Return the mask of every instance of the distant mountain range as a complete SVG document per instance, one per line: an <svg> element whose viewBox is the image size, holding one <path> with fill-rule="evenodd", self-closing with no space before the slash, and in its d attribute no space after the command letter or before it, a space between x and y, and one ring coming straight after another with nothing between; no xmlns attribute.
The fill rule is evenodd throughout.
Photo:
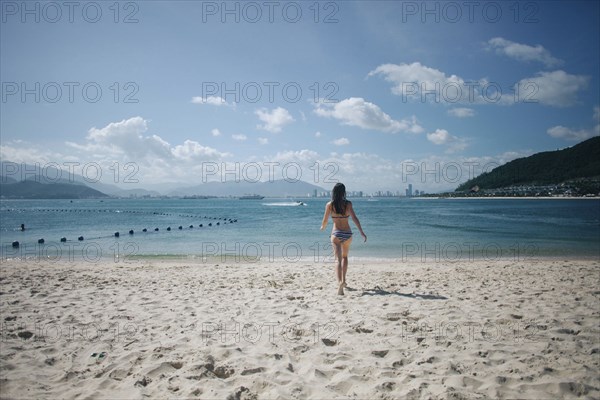
<svg viewBox="0 0 600 400"><path fill-rule="evenodd" d="M495 168L491 171L480 175L458 186L457 191L466 191L476 187L480 189L493 189L519 185L542 185L557 184L583 178L600 178L600 137L594 137L571 147L560 150L537 153L528 157L516 159L501 166Z"/></svg>
<svg viewBox="0 0 600 400"><path fill-rule="evenodd" d="M105 194L82 184L62 183L45 184L30 180L10 183L0 183L0 197L4 198L19 199L75 199L98 198L104 198L109 196Z"/></svg>
<svg viewBox="0 0 600 400"><path fill-rule="evenodd" d="M220 197L239 196L256 193L266 197L303 197L315 190L319 192L326 191L323 188L303 181L289 182L282 180L277 180L270 182L210 182L190 187L180 186L176 183L156 185L167 189L161 192L139 188L135 189L122 189L114 185L97 182L90 182L83 177L79 175L62 171L50 166L44 167L6 162L0 163L2 173L0 177L0 198L7 198L39 199L46 198L52 199L61 198L67 199L88 198L157 196L165 195L174 197L193 196L216 196Z"/></svg>
<svg viewBox="0 0 600 400"><path fill-rule="evenodd" d="M14 188L7 187L5 192L3 185L23 181L31 181L37 183L44 184L50 186L36 187L38 191L26 192L35 197L18 197L21 198L44 198L44 192L54 195L60 193L58 188L53 188L53 185L58 184L74 185L79 186L83 185L101 193L102 197L106 197L106 195L119 197L140 196L148 195L153 196L158 196L162 194L158 192L141 189L122 189L115 185L107 184L99 182L93 182L93 179L86 179L80 175L66 171L60 170L51 166L42 166L19 163L14 163L4 161L0 163L0 189L0 196L8 197ZM65 197L70 199L73 193L77 192L77 189L70 188L64 192ZM63 186L63 189L68 188Z"/></svg>

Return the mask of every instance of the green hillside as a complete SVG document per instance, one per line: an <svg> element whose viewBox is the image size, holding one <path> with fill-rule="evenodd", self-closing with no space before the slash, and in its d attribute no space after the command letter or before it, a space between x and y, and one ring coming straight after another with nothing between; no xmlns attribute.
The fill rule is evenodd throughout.
<svg viewBox="0 0 600 400"><path fill-rule="evenodd" d="M492 189L518 185L538 185L557 184L574 179L600 177L600 137L594 137L569 148L553 151L538 153L528 157L517 159L495 168L491 171L480 175L460 185L455 191L466 191L476 186L480 189Z"/></svg>

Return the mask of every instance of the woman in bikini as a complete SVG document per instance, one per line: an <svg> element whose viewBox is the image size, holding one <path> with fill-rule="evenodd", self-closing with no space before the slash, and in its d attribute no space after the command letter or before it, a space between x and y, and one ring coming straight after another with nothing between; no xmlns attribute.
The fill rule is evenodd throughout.
<svg viewBox="0 0 600 400"><path fill-rule="evenodd" d="M328 223L329 216L331 215L333 223L333 228L331 236L331 240L336 260L336 271L338 283L338 294L343 296L346 285L346 275L348 264L348 254L352 238L352 232L347 218L351 217L357 227L365 242L367 241L367 237L363 231L359 221L354 212L353 207L351 202L346 200L346 193L345 186L341 183L337 183L334 187L332 193L332 200L326 204L325 211L321 227L323 231Z"/></svg>

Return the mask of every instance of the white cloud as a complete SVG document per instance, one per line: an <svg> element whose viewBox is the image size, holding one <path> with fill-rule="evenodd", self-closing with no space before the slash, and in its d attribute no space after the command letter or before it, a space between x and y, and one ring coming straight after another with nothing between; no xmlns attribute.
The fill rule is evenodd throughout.
<svg viewBox="0 0 600 400"><path fill-rule="evenodd" d="M464 108L453 108L448 110L448 115L460 118L472 117L475 115L475 111L470 108L466 108L462 107Z"/></svg>
<svg viewBox="0 0 600 400"><path fill-rule="evenodd" d="M320 136L321 138L321 133L322 132L318 131L315 133L315 137L319 138Z"/></svg>
<svg viewBox="0 0 600 400"><path fill-rule="evenodd" d="M242 134L233 134L232 137L235 140L239 141L243 141L247 140L247 136Z"/></svg>
<svg viewBox="0 0 600 400"><path fill-rule="evenodd" d="M86 138L88 143L81 145L69 141L66 145L86 151L96 151L100 153L111 153L117 155L128 155L135 158L145 157L151 154L156 156L169 158L171 155L171 150L169 144L160 137L156 135L148 136L142 134L147 131L147 121L139 116L117 122L111 123L104 127L99 129L94 127L89 130Z"/></svg>
<svg viewBox="0 0 600 400"><path fill-rule="evenodd" d="M436 102L450 104L491 104L508 105L518 103L526 103L539 102L540 104L559 107L566 107L576 103L578 92L586 88L590 77L569 74L561 70L546 72L539 72L536 76L520 80L511 90L502 87L497 83L482 79L475 81L467 81L456 75L447 75L441 71L416 62L411 64L383 64L367 75L383 75L385 80L393 83L392 93L402 96L403 100L413 100L425 102Z"/></svg>
<svg viewBox="0 0 600 400"><path fill-rule="evenodd" d="M305 149L297 151L291 151L277 152L276 155L264 160L269 161L278 162L283 164L293 162L305 162L312 163L317 160L318 160L319 156L317 152L311 150Z"/></svg>
<svg viewBox="0 0 600 400"><path fill-rule="evenodd" d="M157 135L145 135L148 128L148 122L140 117L134 117L129 119L109 124L102 128L91 128L84 143L65 142L71 150L71 154L79 161L84 163L93 160L109 172L116 161L121 164L134 162L137 166L138 172L135 177L142 182L157 182L168 180L172 181L174 176L186 179L192 178L198 174L203 162L214 162L227 159L231 154L203 145L193 140L186 140L181 144L172 145Z"/></svg>
<svg viewBox="0 0 600 400"><path fill-rule="evenodd" d="M342 137L343 138L339 138L333 141L332 143L337 146L342 146L350 144L350 142L348 138Z"/></svg>
<svg viewBox="0 0 600 400"><path fill-rule="evenodd" d="M216 137L221 135L221 131L220 133L219 129L215 128L211 130L211 132L212 136Z"/></svg>
<svg viewBox="0 0 600 400"><path fill-rule="evenodd" d="M23 163L34 165L38 164L61 163L68 161L77 162L79 160L70 156L44 148L38 148L29 143L18 140L14 140L6 144L0 144L0 160L8 162Z"/></svg>
<svg viewBox="0 0 600 400"><path fill-rule="evenodd" d="M596 106L593 109L593 118L595 125L590 129L580 129L578 130L562 126L555 126L547 130L547 134L553 137L557 138L561 138L567 140L578 141L582 141L590 138L596 136L600 136L600 107Z"/></svg>
<svg viewBox="0 0 600 400"><path fill-rule="evenodd" d="M217 106L225 106L235 108L235 103L227 103L226 100L221 97L217 96L210 96L204 97L196 96L192 98L191 102L195 104L203 104Z"/></svg>
<svg viewBox="0 0 600 400"><path fill-rule="evenodd" d="M548 129L547 134L553 137L576 141L581 141L598 135L600 133L585 129L575 130L567 127L561 126L555 126Z"/></svg>
<svg viewBox="0 0 600 400"><path fill-rule="evenodd" d="M202 146L197 142L190 140L186 140L183 145L172 146L158 135L146 136L142 135L148 130L147 121L139 116L109 124L99 129L94 127L88 131L87 142L83 145L67 141L67 145L80 150L89 151L96 151L109 156L121 155L134 158L153 157L161 157L166 160L181 157L187 160L190 156L201 157L221 157L227 155L209 147Z"/></svg>
<svg viewBox="0 0 600 400"><path fill-rule="evenodd" d="M420 133L424 130L417 122L416 117L409 119L404 119L399 121L393 119L376 105L366 101L362 98L349 98L336 103L321 103L317 105L314 111L318 116L333 118L339 120L344 125L355 126L364 129L393 133L401 132Z"/></svg>
<svg viewBox="0 0 600 400"><path fill-rule="evenodd" d="M180 161L187 161L192 162L208 160L216 160L230 155L227 153L222 153L212 148L204 146L193 140L185 140L183 144L174 146L170 148L170 151L173 156L173 161L176 163Z"/></svg>
<svg viewBox="0 0 600 400"><path fill-rule="evenodd" d="M287 125L296 120L292 116L286 109L281 107L278 107L269 112L265 107L255 111L255 113L258 117L264 124L258 124L256 128L268 131L274 133L279 133L285 125Z"/></svg>
<svg viewBox="0 0 600 400"><path fill-rule="evenodd" d="M105 127L100 129L93 127L89 130L87 138L97 142L123 137L131 137L138 138L143 132L147 131L147 121L138 116L118 122L110 123Z"/></svg>
<svg viewBox="0 0 600 400"><path fill-rule="evenodd" d="M432 133L428 133L427 135L427 139L431 142L437 145L445 144L452 139L448 131L444 129L436 129L436 131Z"/></svg>
<svg viewBox="0 0 600 400"><path fill-rule="evenodd" d="M495 96L492 91L485 96L480 92L490 83L483 79L475 81L467 81L458 75L448 75L437 69L428 67L418 62L410 64L384 64L369 72L368 76L382 75L385 80L393 84L391 91L396 95L402 96L403 100L411 99L424 102L449 103L449 104L462 103L482 104L493 101Z"/></svg>
<svg viewBox="0 0 600 400"><path fill-rule="evenodd" d="M542 104L557 107L567 107L576 104L578 92L584 89L588 86L589 78L585 76L569 74L561 70L549 72L540 72L534 77L522 79L515 86L515 95L506 98L511 102L538 102Z"/></svg>
<svg viewBox="0 0 600 400"><path fill-rule="evenodd" d="M502 54L519 61L523 61L528 62L535 61L543 63L547 67L557 66L563 64L562 60L555 58L541 45L531 46L510 41L500 37L490 39L487 43L488 47L492 49L495 49L498 54Z"/></svg>
<svg viewBox="0 0 600 400"><path fill-rule="evenodd" d="M201 144L196 141L188 139L178 144L171 144L160 136L147 134L149 122L141 117L134 117L122 121L110 123L100 128L91 128L83 141L60 143L60 153L42 145L35 146L30 143L5 145L0 145L0 159L9 161L32 163L50 163L62 165L67 162L76 162L74 172L81 175L83 166L93 162L96 168L100 166L102 173L102 181L129 188L142 186L153 183L179 181L200 183L199 177L202 177L202 168L205 163L224 163L233 155ZM126 176L139 181L139 185L125 180ZM136 169L130 176L132 166ZM119 171L115 171L115 165L118 165Z"/></svg>
<svg viewBox="0 0 600 400"><path fill-rule="evenodd" d="M260 137L258 137L258 140L259 144L264 145L268 144L269 143L268 138Z"/></svg>
<svg viewBox="0 0 600 400"><path fill-rule="evenodd" d="M435 132L429 133L426 135L428 140L433 143L437 145L446 145L447 147L446 152L451 153L464 150L467 146L466 140L450 134L447 130L443 129L436 129Z"/></svg>

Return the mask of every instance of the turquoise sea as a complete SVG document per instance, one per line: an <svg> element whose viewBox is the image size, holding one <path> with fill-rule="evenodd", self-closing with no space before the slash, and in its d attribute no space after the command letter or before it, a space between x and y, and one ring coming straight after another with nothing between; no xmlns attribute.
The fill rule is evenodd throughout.
<svg viewBox="0 0 600 400"><path fill-rule="evenodd" d="M307 206L288 206L278 204L291 202L285 199L242 200L234 199L119 199L91 200L1 200L0 205L1 260L13 258L44 258L59 261L81 258L90 261L127 256L220 259L243 261L264 260L327 260L331 253L329 238L331 221L325 231L319 230L326 199L301 199ZM480 258L492 259L505 258L525 260L537 257L585 257L600 259L600 199L462 199L382 198L375 201L352 199L357 214L368 237L368 242L364 244L356 229L351 251L351 257L374 259L413 259L442 262ZM12 247L14 240L19 242L19 248ZM20 224L25 224L25 231L20 230ZM44 244L37 243L43 237Z"/></svg>

